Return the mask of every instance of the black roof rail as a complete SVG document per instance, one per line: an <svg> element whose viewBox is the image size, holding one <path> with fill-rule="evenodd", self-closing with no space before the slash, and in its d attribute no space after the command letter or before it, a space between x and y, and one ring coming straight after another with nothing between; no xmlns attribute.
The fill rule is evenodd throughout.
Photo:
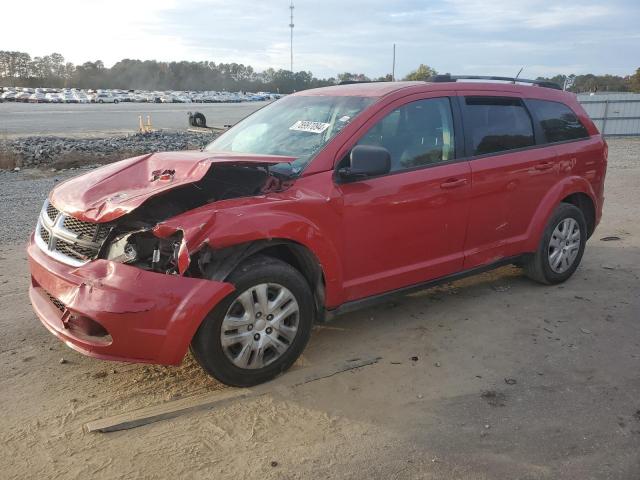
<svg viewBox="0 0 640 480"><path fill-rule="evenodd" d="M382 83L389 82L391 81L383 80L345 80L340 82L336 85L347 85L354 84L373 83Z"/></svg>
<svg viewBox="0 0 640 480"><path fill-rule="evenodd" d="M428 81L437 83L444 82L455 82L459 80L477 80L500 81L505 81L515 83L526 83L552 89L562 90L561 86L553 82L542 80L536 80L512 77L492 76L462 75L453 75L445 74L443 75L437 75L430 77Z"/></svg>

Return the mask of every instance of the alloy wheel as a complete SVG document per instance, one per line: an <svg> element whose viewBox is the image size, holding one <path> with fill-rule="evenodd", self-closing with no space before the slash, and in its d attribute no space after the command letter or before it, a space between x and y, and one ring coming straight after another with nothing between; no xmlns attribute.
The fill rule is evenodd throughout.
<svg viewBox="0 0 640 480"><path fill-rule="evenodd" d="M579 252L580 248L581 236L579 224L574 218L569 217L560 221L554 229L549 242L548 253L548 257L549 265L554 272L561 274L567 271L573 264Z"/></svg>
<svg viewBox="0 0 640 480"><path fill-rule="evenodd" d="M244 369L258 369L269 365L282 356L289 348L295 339L298 329L300 310L297 300L290 290L283 286L275 283L263 283L251 287L240 294L228 309L222 323L220 335L221 345L226 356L236 367Z"/></svg>

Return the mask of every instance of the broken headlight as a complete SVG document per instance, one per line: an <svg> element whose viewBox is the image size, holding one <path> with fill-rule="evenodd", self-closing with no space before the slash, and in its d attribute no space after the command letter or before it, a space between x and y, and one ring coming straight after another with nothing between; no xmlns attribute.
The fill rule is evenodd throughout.
<svg viewBox="0 0 640 480"><path fill-rule="evenodd" d="M149 230L141 230L118 236L108 245L106 252L106 259L117 262L133 265L148 270L165 273L178 273L178 256L182 237L181 233L164 238L157 237Z"/></svg>

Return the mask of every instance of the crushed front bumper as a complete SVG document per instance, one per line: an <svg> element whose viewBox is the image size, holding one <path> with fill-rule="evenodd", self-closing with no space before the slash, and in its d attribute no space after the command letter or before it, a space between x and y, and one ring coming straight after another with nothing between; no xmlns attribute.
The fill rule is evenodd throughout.
<svg viewBox="0 0 640 480"><path fill-rule="evenodd" d="M27 249L31 274L30 297L35 312L47 328L70 347L84 354L103 359L171 365L179 364L187 351L190 342L201 322L217 303L234 290L233 284L144 271L138 268L105 260L96 260L79 267L70 266L59 262L44 253L35 243L33 235Z"/></svg>

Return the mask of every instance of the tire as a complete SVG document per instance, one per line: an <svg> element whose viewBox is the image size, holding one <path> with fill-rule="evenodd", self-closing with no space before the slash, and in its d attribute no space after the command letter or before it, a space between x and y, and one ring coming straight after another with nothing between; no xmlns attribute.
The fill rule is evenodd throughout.
<svg viewBox="0 0 640 480"><path fill-rule="evenodd" d="M104 104L104 101L100 99L99 101L98 99L98 103L102 104L103 102Z"/></svg>
<svg viewBox="0 0 640 480"><path fill-rule="evenodd" d="M119 100L113 100L115 101L112 103L117 104L119 103Z"/></svg>
<svg viewBox="0 0 640 480"><path fill-rule="evenodd" d="M193 120L194 126L202 128L206 127L206 119L205 117L202 113L196 112L193 115Z"/></svg>
<svg viewBox="0 0 640 480"><path fill-rule="evenodd" d="M578 207L567 203L561 203L555 210L548 221L537 251L524 264L525 274L530 278L542 284L557 284L565 281L572 276L579 265L584 252L587 238L587 227L584 215ZM576 238L579 231L579 238Z"/></svg>
<svg viewBox="0 0 640 480"><path fill-rule="evenodd" d="M206 372L221 382L231 386L248 387L268 381L287 370L301 354L309 339L315 315L314 299L307 281L300 272L282 261L263 255L257 255L244 261L227 278L237 289L213 309L200 326L191 343L191 351L198 362ZM266 304L266 312L259 312L263 309L256 300L261 285L269 285ZM293 299L272 310L270 305L287 298L287 291ZM244 306L249 298L255 312L253 316ZM286 314L296 308L295 302L298 308L297 314ZM241 339L243 343L233 343L237 339ZM275 348L284 348L280 354ZM280 322L276 324L277 320L280 312ZM226 341L223 346L223 334ZM237 329L229 328L238 325Z"/></svg>

